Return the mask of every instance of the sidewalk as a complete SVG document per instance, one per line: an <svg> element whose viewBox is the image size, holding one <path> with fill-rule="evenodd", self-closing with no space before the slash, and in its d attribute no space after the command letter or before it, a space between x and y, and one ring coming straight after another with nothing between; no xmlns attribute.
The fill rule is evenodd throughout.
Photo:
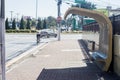
<svg viewBox="0 0 120 80"><path fill-rule="evenodd" d="M118 78L113 75L105 73L100 70L99 69L96 65L87 59L82 51L82 50L84 48L80 47L80 44L78 40L60 40L62 41L57 41L48 43L43 49L39 49L37 53L29 56L21 62L20 62L12 67L12 69L7 72L6 75L6 80L119 80Z"/></svg>

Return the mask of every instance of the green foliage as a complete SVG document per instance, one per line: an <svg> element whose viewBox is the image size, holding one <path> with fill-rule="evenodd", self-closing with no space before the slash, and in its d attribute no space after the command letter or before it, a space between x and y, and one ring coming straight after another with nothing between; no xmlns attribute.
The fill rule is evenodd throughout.
<svg viewBox="0 0 120 80"><path fill-rule="evenodd" d="M21 18L20 25L20 29L24 29L24 22L23 18Z"/></svg>
<svg viewBox="0 0 120 80"><path fill-rule="evenodd" d="M26 29L16 30L10 29L5 31L8 33L36 33L38 31L34 30Z"/></svg>
<svg viewBox="0 0 120 80"><path fill-rule="evenodd" d="M54 17L50 16L47 18L47 25L50 29L51 26L56 26L56 19Z"/></svg>
<svg viewBox="0 0 120 80"><path fill-rule="evenodd" d="M66 22L68 23L66 23L68 27L69 26L72 24L72 18L68 18Z"/></svg>
<svg viewBox="0 0 120 80"><path fill-rule="evenodd" d="M85 2L81 4L81 8L91 9L90 10L96 9L96 5L91 3L92 2L89 2L85 1Z"/></svg>
<svg viewBox="0 0 120 80"><path fill-rule="evenodd" d="M36 26L36 22L35 19L32 19L31 24L31 26Z"/></svg>
<svg viewBox="0 0 120 80"><path fill-rule="evenodd" d="M36 29L38 30L42 29L41 23L41 19L38 19L38 21Z"/></svg>
<svg viewBox="0 0 120 80"><path fill-rule="evenodd" d="M12 23L12 29L16 29L16 23L15 18Z"/></svg>
<svg viewBox="0 0 120 80"><path fill-rule="evenodd" d="M30 29L31 25L31 23L30 19L27 19L27 22L26 29Z"/></svg>
<svg viewBox="0 0 120 80"><path fill-rule="evenodd" d="M5 28L8 29L10 29L9 22L8 23L8 18L6 18L5 24Z"/></svg>
<svg viewBox="0 0 120 80"><path fill-rule="evenodd" d="M66 24L64 19L63 21L62 19L61 24L64 25Z"/></svg>
<svg viewBox="0 0 120 80"><path fill-rule="evenodd" d="M43 29L47 29L47 26L45 18L43 21Z"/></svg>
<svg viewBox="0 0 120 80"><path fill-rule="evenodd" d="M71 7L79 7L79 6L82 8L85 8L85 9L90 9L90 10L96 9L96 5L90 2L84 1L84 2L80 3L77 4L77 5ZM80 6L81 5L81 6Z"/></svg>
<svg viewBox="0 0 120 80"><path fill-rule="evenodd" d="M20 23L20 29L25 29L25 26L24 21L22 16Z"/></svg>

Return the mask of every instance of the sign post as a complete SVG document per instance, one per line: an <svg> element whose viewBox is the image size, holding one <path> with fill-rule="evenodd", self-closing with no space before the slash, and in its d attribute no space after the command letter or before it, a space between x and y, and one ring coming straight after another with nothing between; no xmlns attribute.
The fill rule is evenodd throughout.
<svg viewBox="0 0 120 80"><path fill-rule="evenodd" d="M60 23L62 19L59 15L57 18L57 23Z"/></svg>
<svg viewBox="0 0 120 80"><path fill-rule="evenodd" d="M62 4L62 0L56 0L59 2L57 3L58 9L58 19L57 17L58 21L61 17L60 16L61 13L60 12L60 5ZM61 33L60 25L60 21L58 24L58 41L60 41L60 31Z"/></svg>

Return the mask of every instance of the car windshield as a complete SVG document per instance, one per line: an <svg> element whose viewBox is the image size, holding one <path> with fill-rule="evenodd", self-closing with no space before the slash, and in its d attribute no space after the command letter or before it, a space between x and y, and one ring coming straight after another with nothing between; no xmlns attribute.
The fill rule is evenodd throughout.
<svg viewBox="0 0 120 80"><path fill-rule="evenodd" d="M42 32L46 32L51 33L55 32L51 29L44 29L42 30L40 31Z"/></svg>

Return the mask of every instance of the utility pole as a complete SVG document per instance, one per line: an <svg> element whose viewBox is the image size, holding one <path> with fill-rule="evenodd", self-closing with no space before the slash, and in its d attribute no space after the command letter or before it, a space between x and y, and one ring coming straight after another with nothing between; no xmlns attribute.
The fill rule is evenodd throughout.
<svg viewBox="0 0 120 80"><path fill-rule="evenodd" d="M36 0L36 18L37 20L37 16L38 8L38 0Z"/></svg>
<svg viewBox="0 0 120 80"><path fill-rule="evenodd" d="M4 24L5 20L5 0L0 0L0 80L6 80L5 77L5 22Z"/></svg>
<svg viewBox="0 0 120 80"><path fill-rule="evenodd" d="M37 29L38 17L37 18L38 14L37 16L38 10L38 0L36 0L36 13L35 18L36 16L35 23L35 28Z"/></svg>
<svg viewBox="0 0 120 80"><path fill-rule="evenodd" d="M61 17L60 6L62 4L62 0L58 0L57 4L58 8L58 18L60 18ZM58 41L60 41L60 34L61 30L60 25L60 20L58 23Z"/></svg>

